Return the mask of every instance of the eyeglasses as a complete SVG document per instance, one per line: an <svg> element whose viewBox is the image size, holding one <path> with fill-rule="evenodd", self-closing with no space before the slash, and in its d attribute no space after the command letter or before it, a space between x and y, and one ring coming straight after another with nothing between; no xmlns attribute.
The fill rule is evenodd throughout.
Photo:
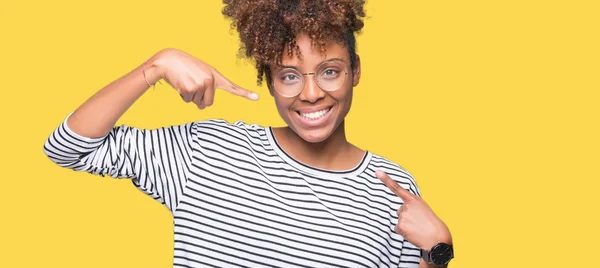
<svg viewBox="0 0 600 268"><path fill-rule="evenodd" d="M334 91L342 87L346 79L347 74L348 74L344 67L339 63L333 61L329 61L320 64L315 72L301 73L295 69L291 68L285 68L279 71L273 78L272 85L279 94L285 97L294 97L298 95L303 91L306 78L303 76L314 75L317 84L322 90L329 91Z"/></svg>

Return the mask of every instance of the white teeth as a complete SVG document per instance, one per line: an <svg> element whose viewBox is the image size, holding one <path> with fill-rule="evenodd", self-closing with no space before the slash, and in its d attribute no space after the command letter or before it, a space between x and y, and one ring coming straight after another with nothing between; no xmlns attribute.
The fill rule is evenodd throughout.
<svg viewBox="0 0 600 268"><path fill-rule="evenodd" d="M300 113L302 117L306 118L307 119L314 120L318 119L322 117L329 112L329 108L327 108L325 109L320 111L309 113Z"/></svg>

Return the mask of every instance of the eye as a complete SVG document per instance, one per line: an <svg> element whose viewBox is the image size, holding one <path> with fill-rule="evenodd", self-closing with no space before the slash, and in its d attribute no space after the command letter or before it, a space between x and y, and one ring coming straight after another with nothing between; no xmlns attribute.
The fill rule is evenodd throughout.
<svg viewBox="0 0 600 268"><path fill-rule="evenodd" d="M320 77L324 79L334 79L338 77L340 73L340 72L337 68L331 68L331 67L324 70L320 73Z"/></svg>
<svg viewBox="0 0 600 268"><path fill-rule="evenodd" d="M298 83L301 79L298 74L291 72L287 72L289 73L283 73L278 76L279 83L282 84L288 84L286 85Z"/></svg>
<svg viewBox="0 0 600 268"><path fill-rule="evenodd" d="M324 75L329 76L337 75L339 72L339 71L332 69L327 69L326 71L325 69Z"/></svg>
<svg viewBox="0 0 600 268"><path fill-rule="evenodd" d="M284 75L281 79L281 80L285 81L288 80L286 81L291 81L299 79L299 77L297 75L293 74L288 74Z"/></svg>

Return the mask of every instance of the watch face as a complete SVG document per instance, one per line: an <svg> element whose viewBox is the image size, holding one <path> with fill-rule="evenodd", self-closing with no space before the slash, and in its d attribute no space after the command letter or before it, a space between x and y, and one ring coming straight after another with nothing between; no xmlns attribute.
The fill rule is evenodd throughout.
<svg viewBox="0 0 600 268"><path fill-rule="evenodd" d="M454 257L453 250L452 246L449 245L444 243L440 243L435 246L432 249L430 253L431 262L436 265L444 265L446 264Z"/></svg>

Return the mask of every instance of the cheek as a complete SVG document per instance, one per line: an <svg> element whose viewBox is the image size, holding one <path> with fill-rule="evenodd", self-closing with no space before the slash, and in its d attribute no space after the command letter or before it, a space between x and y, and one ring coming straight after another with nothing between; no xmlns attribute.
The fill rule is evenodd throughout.
<svg viewBox="0 0 600 268"><path fill-rule="evenodd" d="M276 107L281 117L285 118L289 117L289 108L291 107L292 103L292 101L286 99L275 97L274 98Z"/></svg>
<svg viewBox="0 0 600 268"><path fill-rule="evenodd" d="M334 97L343 108L345 110L349 109L352 101L353 95L352 87L346 91L335 92L338 93Z"/></svg>
<svg viewBox="0 0 600 268"><path fill-rule="evenodd" d="M274 99L277 107L279 109L281 109L289 106L286 101L280 98L275 97Z"/></svg>
<svg viewBox="0 0 600 268"><path fill-rule="evenodd" d="M338 104L339 111L338 112L338 118L336 119L337 123L338 123L344 120L349 113L350 112L353 96L351 88L348 92L343 92L345 93L337 95L336 97Z"/></svg>

